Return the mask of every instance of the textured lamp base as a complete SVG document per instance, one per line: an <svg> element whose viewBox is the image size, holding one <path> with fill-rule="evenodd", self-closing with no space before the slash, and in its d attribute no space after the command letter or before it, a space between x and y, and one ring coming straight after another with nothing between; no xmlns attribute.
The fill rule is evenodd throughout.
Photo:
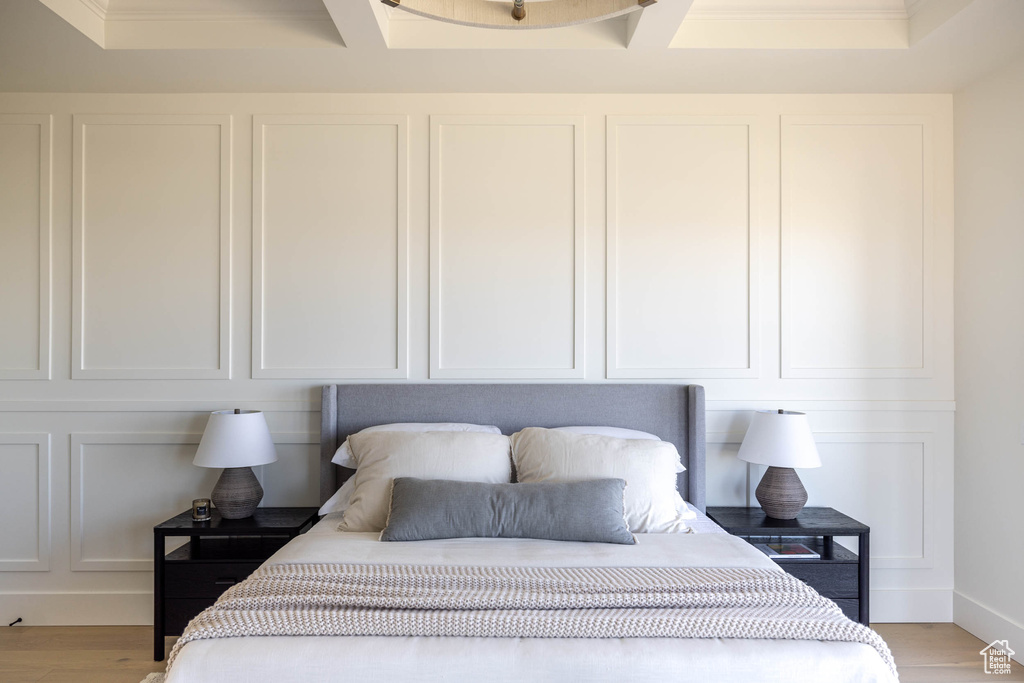
<svg viewBox="0 0 1024 683"><path fill-rule="evenodd" d="M756 490L756 497L766 515L771 518L784 520L795 519L808 500L808 495L797 474L793 468L768 467Z"/></svg>
<svg viewBox="0 0 1024 683"><path fill-rule="evenodd" d="M224 519L241 519L251 517L262 499L264 492L251 467L224 468L221 476L211 494L211 499Z"/></svg>

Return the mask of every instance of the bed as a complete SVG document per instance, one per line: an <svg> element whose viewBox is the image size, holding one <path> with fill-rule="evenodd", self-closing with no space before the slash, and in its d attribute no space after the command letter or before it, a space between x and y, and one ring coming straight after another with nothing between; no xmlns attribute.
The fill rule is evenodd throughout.
<svg viewBox="0 0 1024 683"><path fill-rule="evenodd" d="M298 567L345 565L346 571L415 573L421 568L447 572L494 572L556 575L577 572L646 576L671 570L686 576L708 572L752 573L780 580L790 577L746 542L724 533L704 516L704 388L694 385L395 384L391 385L333 385L322 388L320 499L324 503L351 473L330 463L335 452L348 436L374 425L403 422L462 422L497 425L505 435L525 428L573 425L608 425L650 432L675 445L686 470L678 474L676 487L697 513L690 534L638 534L636 546L510 538L462 538L401 543L382 543L376 533L338 532L339 514L326 515L310 532L289 543L266 562L257 574L287 574ZM666 637L645 632L621 637L486 637L467 630L464 635L384 635L316 635L317 629L288 628L279 632L297 634L199 638L176 648L168 670L167 683L204 683L224 680L284 683L315 680L414 681L830 681L889 682L897 678L886 648L858 631L860 642L782 637ZM423 610L399 610L419 618ZM845 621L841 629L863 629Z"/></svg>

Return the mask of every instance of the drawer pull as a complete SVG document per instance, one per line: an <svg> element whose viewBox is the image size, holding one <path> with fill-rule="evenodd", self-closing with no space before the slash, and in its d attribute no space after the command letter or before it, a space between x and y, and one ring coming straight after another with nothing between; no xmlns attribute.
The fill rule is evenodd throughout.
<svg viewBox="0 0 1024 683"><path fill-rule="evenodd" d="M221 578L215 580L214 583L216 585L234 585L239 581L234 578Z"/></svg>

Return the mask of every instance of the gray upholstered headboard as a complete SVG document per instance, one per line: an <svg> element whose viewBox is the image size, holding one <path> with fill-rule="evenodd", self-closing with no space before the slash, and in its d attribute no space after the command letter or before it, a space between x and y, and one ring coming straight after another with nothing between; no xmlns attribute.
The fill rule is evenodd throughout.
<svg viewBox="0 0 1024 683"><path fill-rule="evenodd" d="M348 435L373 425L404 422L459 422L496 425L507 435L526 427L554 427L572 425L597 425L621 427L650 432L676 445L687 471L678 476L677 487L684 498L703 512L705 508L705 418L704 389L698 385L634 384L349 384L324 386L322 393L320 483L321 505L352 472L330 464L335 451Z"/></svg>

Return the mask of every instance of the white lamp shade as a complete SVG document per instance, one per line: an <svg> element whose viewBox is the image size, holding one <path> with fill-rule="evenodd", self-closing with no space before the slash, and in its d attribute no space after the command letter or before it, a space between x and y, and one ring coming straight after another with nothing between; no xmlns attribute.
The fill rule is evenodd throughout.
<svg viewBox="0 0 1024 683"><path fill-rule="evenodd" d="M751 463L784 468L814 468L822 466L806 414L792 411L756 411L738 452L738 458Z"/></svg>
<svg viewBox="0 0 1024 683"><path fill-rule="evenodd" d="M268 464L277 461L277 454L263 413L259 411L241 411L237 413L229 410L212 412L195 456L194 464L201 467L222 468L246 467Z"/></svg>

